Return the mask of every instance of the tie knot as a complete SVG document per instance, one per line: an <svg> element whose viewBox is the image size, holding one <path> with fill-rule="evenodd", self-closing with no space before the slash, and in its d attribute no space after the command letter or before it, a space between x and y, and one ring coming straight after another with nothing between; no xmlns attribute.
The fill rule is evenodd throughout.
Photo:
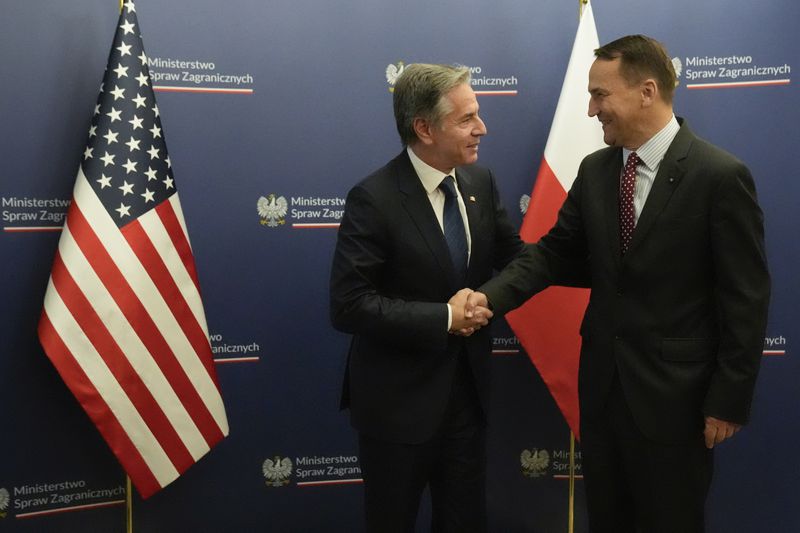
<svg viewBox="0 0 800 533"><path fill-rule="evenodd" d="M628 168L637 166L641 161L641 160L636 152L634 151L635 152L630 152L625 165Z"/></svg>
<svg viewBox="0 0 800 533"><path fill-rule="evenodd" d="M455 182L453 176L447 175L442 181L438 187L443 191L446 196L451 197L456 197Z"/></svg>

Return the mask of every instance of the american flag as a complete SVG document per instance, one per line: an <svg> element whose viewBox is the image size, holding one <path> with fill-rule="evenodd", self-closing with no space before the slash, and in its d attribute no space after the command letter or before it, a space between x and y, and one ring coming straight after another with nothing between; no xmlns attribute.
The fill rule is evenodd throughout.
<svg viewBox="0 0 800 533"><path fill-rule="evenodd" d="M194 260L172 172L137 21L134 2L126 1L122 10L74 188L73 197L54 260L38 331L44 350L109 445L144 499L174 480L228 434L228 423L216 376Z"/></svg>

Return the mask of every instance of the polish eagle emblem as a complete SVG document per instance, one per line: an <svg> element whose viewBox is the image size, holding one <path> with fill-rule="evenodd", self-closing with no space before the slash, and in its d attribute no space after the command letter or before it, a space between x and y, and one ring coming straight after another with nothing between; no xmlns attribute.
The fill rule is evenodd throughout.
<svg viewBox="0 0 800 533"><path fill-rule="evenodd" d="M279 487L288 484L292 471L293 466L292 462L288 457L282 458L279 456L274 456L274 458L269 458L264 461L262 465L262 471L268 486Z"/></svg>
<svg viewBox="0 0 800 533"><path fill-rule="evenodd" d="M0 518L5 517L10 501L10 494L6 488L0 488Z"/></svg>
<svg viewBox="0 0 800 533"><path fill-rule="evenodd" d="M522 214L525 215L528 209L530 202L531 198L528 194L523 194L520 198L519 203L519 207Z"/></svg>
<svg viewBox="0 0 800 533"><path fill-rule="evenodd" d="M674 57L671 61L677 78L679 78L681 75L683 68L682 62L680 58L678 57Z"/></svg>
<svg viewBox="0 0 800 533"><path fill-rule="evenodd" d="M397 63L388 65L385 71L386 81L392 86L389 90L393 93L393 88L398 78L402 73L405 67L404 61L398 61Z"/></svg>
<svg viewBox="0 0 800 533"><path fill-rule="evenodd" d="M524 475L528 477L532 477L536 478L545 475L550 462L549 453L545 449L539 450L534 448L532 451L527 449L523 450L520 455L520 460Z"/></svg>
<svg viewBox="0 0 800 533"><path fill-rule="evenodd" d="M257 202L257 209L258 213L261 218L261 224L270 227L276 227L285 224L285 217L288 211L288 204L284 196L277 196L271 193L267 197L261 196Z"/></svg>

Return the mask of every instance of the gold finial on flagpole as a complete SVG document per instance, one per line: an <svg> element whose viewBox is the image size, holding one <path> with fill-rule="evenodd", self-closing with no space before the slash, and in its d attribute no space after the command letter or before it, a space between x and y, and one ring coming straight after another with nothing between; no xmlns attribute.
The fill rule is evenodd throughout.
<svg viewBox="0 0 800 533"><path fill-rule="evenodd" d="M120 12L122 12L123 8L123 6L124 0L120 0L119 5L120 3Z"/></svg>

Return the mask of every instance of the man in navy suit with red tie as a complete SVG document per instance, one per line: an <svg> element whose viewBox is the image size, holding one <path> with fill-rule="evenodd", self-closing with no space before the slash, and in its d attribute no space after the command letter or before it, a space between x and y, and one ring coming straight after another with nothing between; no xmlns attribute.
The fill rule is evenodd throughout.
<svg viewBox="0 0 800 533"><path fill-rule="evenodd" d="M353 334L342 395L342 408L349 407L353 426L358 430L360 460L364 482L367 531L380 533L413 532L422 491L428 486L431 493L433 532L486 532L485 471L485 420L488 404L491 339L488 329L480 329L492 315L488 309L479 309L469 318L464 317L467 289L456 293L462 287L478 287L519 253L523 245L499 201L495 180L490 171L476 166L479 144L486 131L467 69L441 65L409 64L396 81L393 97L396 122L404 150L386 165L356 184L348 195L333 261L330 292L332 324L339 330Z"/></svg>

